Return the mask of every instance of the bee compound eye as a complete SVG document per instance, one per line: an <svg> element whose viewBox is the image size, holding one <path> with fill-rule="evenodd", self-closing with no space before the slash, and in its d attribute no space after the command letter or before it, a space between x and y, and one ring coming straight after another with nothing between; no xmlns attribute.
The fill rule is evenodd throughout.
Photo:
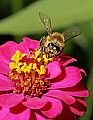
<svg viewBox="0 0 93 120"><path fill-rule="evenodd" d="M60 47L56 46L54 48L55 51L56 49L57 53L60 52Z"/></svg>
<svg viewBox="0 0 93 120"><path fill-rule="evenodd" d="M53 47L55 45L53 43L49 43L48 46L49 47Z"/></svg>

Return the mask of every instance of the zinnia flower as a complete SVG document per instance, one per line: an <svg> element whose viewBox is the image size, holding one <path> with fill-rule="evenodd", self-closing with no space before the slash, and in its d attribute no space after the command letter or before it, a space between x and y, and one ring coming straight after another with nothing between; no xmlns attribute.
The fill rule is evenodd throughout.
<svg viewBox="0 0 93 120"><path fill-rule="evenodd" d="M86 104L84 100L84 98L88 96L89 94L86 85L80 80L82 80L82 76L86 75L85 71L77 67L69 65L71 62L75 62L77 60L63 54L61 57L55 59L51 58L49 58L44 54L38 58L39 52L37 49L39 44L40 43L36 40L32 40L26 37L24 37L22 42L18 44L14 42L11 41L4 44L4 45L0 46L0 120L76 120L76 115L80 115L80 116L84 115L84 114L86 110Z"/></svg>

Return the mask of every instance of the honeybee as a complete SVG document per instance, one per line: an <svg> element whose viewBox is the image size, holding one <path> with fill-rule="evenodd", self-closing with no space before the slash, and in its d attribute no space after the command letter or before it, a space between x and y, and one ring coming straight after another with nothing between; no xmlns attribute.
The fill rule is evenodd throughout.
<svg viewBox="0 0 93 120"><path fill-rule="evenodd" d="M62 52L65 46L66 41L81 34L81 32L77 27L73 27L69 28L62 33L63 34L56 32L52 32L51 25L51 20L45 13L41 12L39 12L39 17L41 21L45 27L47 31L48 35L49 36L43 36L40 40L39 49L37 50L41 51L39 52L43 54L44 53L49 56L52 57L56 57L60 55L61 53L62 55Z"/></svg>

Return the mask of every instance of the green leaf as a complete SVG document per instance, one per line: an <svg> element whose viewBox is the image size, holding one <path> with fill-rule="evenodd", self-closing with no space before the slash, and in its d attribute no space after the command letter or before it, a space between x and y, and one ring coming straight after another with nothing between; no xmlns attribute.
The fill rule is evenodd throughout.
<svg viewBox="0 0 93 120"><path fill-rule="evenodd" d="M12 13L16 12L21 9L23 8L23 0L10 0L11 10L12 8Z"/></svg>
<svg viewBox="0 0 93 120"><path fill-rule="evenodd" d="M38 14L41 11L47 14L51 18L52 22L53 29L61 28L61 27L69 25L74 23L78 23L92 19L93 19L93 0L50 0L39 0L37 1L25 8L20 10L20 11L12 15L7 18L0 21L0 34L4 34L19 35L30 34L34 34L39 33L45 30L39 19Z"/></svg>

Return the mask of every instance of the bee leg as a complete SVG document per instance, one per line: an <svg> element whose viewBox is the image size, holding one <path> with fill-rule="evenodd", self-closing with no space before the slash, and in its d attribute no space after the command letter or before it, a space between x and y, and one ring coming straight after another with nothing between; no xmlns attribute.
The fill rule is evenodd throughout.
<svg viewBox="0 0 93 120"><path fill-rule="evenodd" d="M45 46L44 50L44 54L45 52L47 59L49 56L49 54L47 48Z"/></svg>
<svg viewBox="0 0 93 120"><path fill-rule="evenodd" d="M44 35L40 40L40 45L39 46L41 47L45 45L46 41L46 37Z"/></svg>
<svg viewBox="0 0 93 120"><path fill-rule="evenodd" d="M37 57L39 58L41 55L42 51L42 47L40 47L36 50L39 50L40 53L39 54Z"/></svg>
<svg viewBox="0 0 93 120"><path fill-rule="evenodd" d="M36 50L39 50L40 54L39 52L38 58L39 57L44 54L45 54L45 47L43 46L41 47L40 47Z"/></svg>
<svg viewBox="0 0 93 120"><path fill-rule="evenodd" d="M40 40L39 48L37 50L41 51L39 52L41 53L37 56L40 57L40 55L46 54L46 45L45 45L47 40L45 36L43 36Z"/></svg>

